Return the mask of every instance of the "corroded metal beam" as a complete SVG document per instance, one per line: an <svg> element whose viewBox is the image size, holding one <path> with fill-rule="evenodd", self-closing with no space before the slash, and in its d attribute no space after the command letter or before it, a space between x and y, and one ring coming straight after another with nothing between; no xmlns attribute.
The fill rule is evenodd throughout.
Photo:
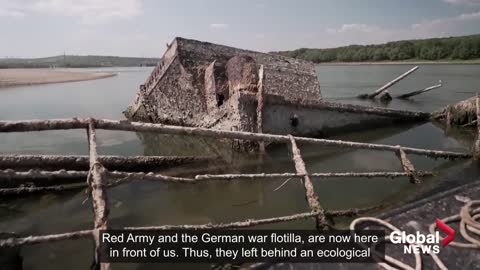
<svg viewBox="0 0 480 270"><path fill-rule="evenodd" d="M297 146L295 140L293 136L289 135L291 146L292 159L293 159L297 173L303 175L303 184L305 191L305 196L311 211L317 213L315 217L316 223L316 228L323 231L327 226L327 222L325 216L323 207L321 206L317 195L314 189L314 187L306 169L306 166L301 155L300 149Z"/></svg>
<svg viewBox="0 0 480 270"><path fill-rule="evenodd" d="M440 84L428 87L421 90L415 91L405 94L404 94L397 96L397 98L406 99L411 97L414 96L431 91L438 88L442 87L442 86L441 82Z"/></svg>
<svg viewBox="0 0 480 270"><path fill-rule="evenodd" d="M109 120L101 119L103 120L94 120L95 124L98 129L131 131L144 132L154 132L166 134L187 135L194 135L206 137L249 140L254 141L262 141L290 143L289 137L285 135L261 134L248 132L217 130L211 129L190 127L174 126L159 124L136 122ZM16 121L0 121L0 132L13 132L36 131L60 129L84 128L88 124L87 120L74 119L60 120L38 120ZM344 147L350 148L397 152L399 147L393 145L375 144L356 142L338 140L320 139L301 137L293 137L297 142ZM461 159L467 159L473 156L468 153L464 153L436 150L432 150L408 147L402 147L405 153L421 155L434 158Z"/></svg>
<svg viewBox="0 0 480 270"><path fill-rule="evenodd" d="M111 268L109 263L100 263L100 247L101 243L99 235L100 230L108 229L108 218L109 212L108 205L108 201L106 189L106 170L98 160L95 126L95 121L90 118L88 125L87 133L88 137L90 164L90 171L87 180L91 191L91 195L94 214L94 225L93 236L95 243L95 248L94 261L92 265L92 269L110 270Z"/></svg>
<svg viewBox="0 0 480 270"><path fill-rule="evenodd" d="M156 230L160 231L165 230L173 230L188 229L192 230L211 229L221 229L244 228L262 225L287 222L311 218L319 214L312 211L285 216L261 219L248 219L243 221L239 221L227 223L211 224L213 223L189 225L166 225L154 226L132 227L125 227L124 230ZM95 230L82 230L78 231L58 234L30 236L18 238L14 238L0 239L0 248L44 243L83 238L91 236ZM325 215L329 217L352 216L364 213L372 210L374 208L371 207L367 208L356 208L341 210L326 211Z"/></svg>
<svg viewBox="0 0 480 270"><path fill-rule="evenodd" d="M393 80L384 85L373 93L372 94L368 94L360 95L359 98L368 98L372 99L400 81L415 71L420 67L416 66L415 67L411 69L399 76Z"/></svg>
<svg viewBox="0 0 480 270"><path fill-rule="evenodd" d="M398 146L398 150L397 155L400 161L402 168L409 178L411 183L417 184L421 183L421 181L412 163L407 157L402 147Z"/></svg>
<svg viewBox="0 0 480 270"><path fill-rule="evenodd" d="M256 179L277 179L282 178L303 177L304 175L293 173L260 173L256 174L207 174L194 176L196 180L221 180ZM328 172L326 173L312 173L308 174L309 177L314 178L329 178L352 177L364 177L368 178L381 177L389 178L404 177L409 175L404 172L340 172L332 173ZM417 172L422 176L430 176L434 173L425 171L426 172Z"/></svg>
<svg viewBox="0 0 480 270"><path fill-rule="evenodd" d="M83 155L0 155L0 168L60 168L70 170L83 170L89 168L89 156ZM104 156L97 156L100 163L110 170L116 170L120 169L124 171L135 170L139 168L164 167L174 166L178 165L217 160L218 158L212 157L176 156L118 156L102 155Z"/></svg>

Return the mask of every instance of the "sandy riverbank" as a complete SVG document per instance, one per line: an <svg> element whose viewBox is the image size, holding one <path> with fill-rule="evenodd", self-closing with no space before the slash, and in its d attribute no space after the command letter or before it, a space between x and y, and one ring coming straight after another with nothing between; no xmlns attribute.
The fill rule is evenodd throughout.
<svg viewBox="0 0 480 270"><path fill-rule="evenodd" d="M92 80L110 77L117 75L114 73L98 72L62 70L48 69L0 69L0 87L7 87L24 85L45 84L51 83L72 82L77 81Z"/></svg>

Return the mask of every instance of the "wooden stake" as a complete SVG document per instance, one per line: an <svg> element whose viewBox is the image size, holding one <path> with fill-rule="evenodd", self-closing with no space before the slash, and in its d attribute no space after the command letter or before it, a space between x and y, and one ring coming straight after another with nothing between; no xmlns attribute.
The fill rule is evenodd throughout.
<svg viewBox="0 0 480 270"><path fill-rule="evenodd" d="M293 136L289 135L291 146L292 159L294 161L297 174L303 175L303 183L305 190L306 198L310 208L312 212L319 213L315 217L316 221L316 225L317 229L322 230L327 228L327 220L326 222L324 211L320 204L318 197L315 192L314 187L307 172L305 164L301 156L301 152L297 146L295 140Z"/></svg>

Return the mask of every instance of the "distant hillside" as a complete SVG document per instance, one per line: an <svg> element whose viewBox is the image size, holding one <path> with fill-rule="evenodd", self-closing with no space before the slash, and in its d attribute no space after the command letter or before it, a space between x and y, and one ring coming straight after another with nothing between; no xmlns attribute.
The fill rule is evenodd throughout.
<svg viewBox="0 0 480 270"><path fill-rule="evenodd" d="M60 55L62 56L57 56L42 58L34 58L30 59L18 58L0 58L0 68L37 68L60 67L72 67L76 68L89 67L114 67L119 66L123 67L140 66L155 66L159 60L158 58L141 58L127 57L105 56L92 56Z"/></svg>
<svg viewBox="0 0 480 270"><path fill-rule="evenodd" d="M312 61L316 63L329 62L361 62L394 61L423 60L431 61L442 60L446 61L453 60L467 60L480 58L480 34L468 36L414 40L399 41L376 45L352 45L343 47L324 49L315 49L303 48L291 51L273 52L286 56Z"/></svg>

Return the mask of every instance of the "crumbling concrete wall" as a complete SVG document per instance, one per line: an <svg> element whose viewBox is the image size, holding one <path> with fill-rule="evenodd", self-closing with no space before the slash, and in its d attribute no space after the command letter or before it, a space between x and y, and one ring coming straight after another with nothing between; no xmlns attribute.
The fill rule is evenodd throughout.
<svg viewBox="0 0 480 270"><path fill-rule="evenodd" d="M234 92L242 90L257 92L258 76L258 69L257 65L255 61L251 56L245 55L238 55L233 57L228 61L226 65L226 69L229 87L228 87L230 92Z"/></svg>
<svg viewBox="0 0 480 270"><path fill-rule="evenodd" d="M184 67L177 57L172 63L162 79L159 82L148 97L148 100L157 116L156 122L184 125L194 125L198 120L206 111L206 107L205 96L199 88L194 85L194 79L191 74Z"/></svg>
<svg viewBox="0 0 480 270"><path fill-rule="evenodd" d="M226 73L225 65L217 61L213 61L205 70L205 78L204 82L205 86L205 95L206 105L208 113L215 113L216 110L223 105L223 104L229 97L229 90L228 79Z"/></svg>
<svg viewBox="0 0 480 270"><path fill-rule="evenodd" d="M320 100L321 96L320 86L315 71L314 64L310 62L276 55L246 50L205 42L180 38L176 38L180 58L185 60L184 66L204 66L208 65L215 60L219 61L226 62L231 58L238 55L246 55L251 57L256 61L258 71L259 65L264 65L264 77L265 93L283 96L289 100L303 99Z"/></svg>

